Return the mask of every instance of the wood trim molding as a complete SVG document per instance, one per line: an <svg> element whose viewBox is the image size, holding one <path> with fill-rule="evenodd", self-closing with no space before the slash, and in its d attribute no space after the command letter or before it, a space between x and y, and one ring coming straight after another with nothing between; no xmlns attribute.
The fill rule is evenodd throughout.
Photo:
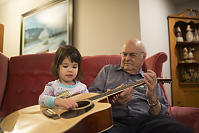
<svg viewBox="0 0 199 133"><path fill-rule="evenodd" d="M4 25L2 24L0 24L0 52L3 52L3 43L4 29Z"/></svg>

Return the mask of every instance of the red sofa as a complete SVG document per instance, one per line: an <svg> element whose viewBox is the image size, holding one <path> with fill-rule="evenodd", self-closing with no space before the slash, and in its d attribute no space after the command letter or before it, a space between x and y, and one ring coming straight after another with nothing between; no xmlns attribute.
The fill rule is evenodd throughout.
<svg viewBox="0 0 199 133"><path fill-rule="evenodd" d="M50 66L53 59L54 53L43 53L41 54L36 54L19 56L11 57L9 60L9 66L8 68L9 72L4 76L8 76L6 88L0 88L0 91L7 90L4 92L0 92L0 94L4 94L3 101L1 108L1 116L2 118L11 113L25 107L38 104L38 98L44 88L45 84L50 81L56 79L52 75L50 71ZM82 82L86 84L89 87L99 71L104 65L109 64L120 64L120 55L97 55L95 56L84 56L82 62L82 66L83 78ZM169 110L170 115L180 122L185 124L194 129L194 133L199 133L199 108L183 107L170 107ZM143 67L144 70L151 69L155 71L158 77L162 77L162 67L163 63L167 60L167 56L164 52L160 52L146 59L146 61ZM165 90L164 85L160 85L163 87L163 91L165 92L165 96L167 97ZM8 58L4 56L0 57L1 58ZM2 76L5 78L7 77Z"/></svg>

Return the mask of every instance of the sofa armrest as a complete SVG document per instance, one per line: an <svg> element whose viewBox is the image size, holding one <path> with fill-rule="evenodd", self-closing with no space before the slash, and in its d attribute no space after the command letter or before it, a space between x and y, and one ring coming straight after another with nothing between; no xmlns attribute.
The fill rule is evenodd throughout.
<svg viewBox="0 0 199 133"><path fill-rule="evenodd" d="M6 89L7 78L8 72L8 66L9 58L2 53L0 51L0 108L1 108L4 95L4 93Z"/></svg>
<svg viewBox="0 0 199 133"><path fill-rule="evenodd" d="M184 107L175 106L171 107L171 112L170 112L171 114L170 115L176 120L190 127L194 130L194 133L199 133L199 108L188 107Z"/></svg>

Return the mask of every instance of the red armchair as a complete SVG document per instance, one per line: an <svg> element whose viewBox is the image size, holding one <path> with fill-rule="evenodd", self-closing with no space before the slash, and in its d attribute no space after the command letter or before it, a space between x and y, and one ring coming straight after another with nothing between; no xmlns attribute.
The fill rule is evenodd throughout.
<svg viewBox="0 0 199 133"><path fill-rule="evenodd" d="M38 54L26 55L11 57L9 61L9 67L8 78L7 82L6 91L4 94L3 104L1 109L3 117L19 109L29 106L38 104L38 98L44 88L45 84L50 81L56 79L52 75L50 71L50 66L52 62L54 54L48 53L44 53L42 54ZM102 67L107 64L120 64L120 55L97 55L95 56L84 56L82 62L82 66L83 78L82 82L86 84L89 87ZM170 115L179 121L186 124L194 129L195 133L199 133L199 108L177 107L171 107L169 111ZM162 77L162 64L167 60L167 56L164 52L160 52L146 59L143 69L151 69L155 71L158 77ZM167 98L164 86L162 85L164 91Z"/></svg>

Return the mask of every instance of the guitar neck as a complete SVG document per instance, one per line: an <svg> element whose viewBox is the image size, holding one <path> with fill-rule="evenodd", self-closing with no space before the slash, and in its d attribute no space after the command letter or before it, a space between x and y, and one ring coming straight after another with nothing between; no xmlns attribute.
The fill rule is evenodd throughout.
<svg viewBox="0 0 199 133"><path fill-rule="evenodd" d="M106 97L114 95L119 93L132 86L135 87L145 84L144 79L141 79L141 80L134 82L132 82L128 84L120 86L114 89L103 93L89 98L89 100L93 100L91 101L99 99L103 97ZM165 83L170 83L171 81L171 79L169 79L157 78L157 81L162 83L167 82Z"/></svg>
<svg viewBox="0 0 199 133"><path fill-rule="evenodd" d="M89 98L89 100L96 100L101 98L104 97L112 96L113 95L118 94L118 93L123 91L128 88L132 86L135 87L145 84L143 79L135 82L128 83L130 84L120 86L114 89L103 93Z"/></svg>

